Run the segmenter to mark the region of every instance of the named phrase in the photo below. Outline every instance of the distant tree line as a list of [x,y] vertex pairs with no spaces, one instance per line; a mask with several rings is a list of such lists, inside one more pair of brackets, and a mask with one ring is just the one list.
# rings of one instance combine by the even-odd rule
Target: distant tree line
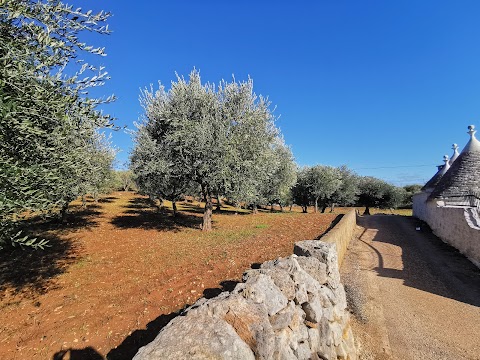
[[303,212],[307,212],[308,206],[314,206],[315,213],[321,207],[323,213],[330,206],[332,213],[335,206],[358,206],[365,207],[365,214],[370,214],[370,207],[383,208],[388,208],[411,207],[411,201],[413,194],[419,191],[421,186],[417,185],[413,185],[402,187],[398,187],[378,178],[367,176],[359,176],[345,166],[335,167],[319,165],[310,167],[306,167],[299,169],[298,176],[298,180],[292,191],[293,195],[293,201],[302,207]]

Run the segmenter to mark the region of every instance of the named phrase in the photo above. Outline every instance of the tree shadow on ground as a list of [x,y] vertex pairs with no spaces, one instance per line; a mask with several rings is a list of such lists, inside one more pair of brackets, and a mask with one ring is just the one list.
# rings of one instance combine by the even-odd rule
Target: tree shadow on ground
[[[200,206],[188,203],[183,202],[179,204],[183,211],[192,213],[203,214],[204,210],[204,208]],[[213,209],[214,214],[231,215],[249,215],[250,213],[243,210],[244,211],[240,211],[233,209],[229,209],[221,208],[217,211],[215,203]]]
[[43,250],[39,249],[35,250],[15,248],[2,251],[0,262],[0,292],[10,290],[17,294],[21,293],[27,298],[33,298],[37,295],[43,294],[54,287],[53,279],[57,276],[65,272],[69,265],[75,262],[77,258],[75,246],[70,241],[61,239],[55,236],[44,236],[43,238],[49,241],[48,246]]
[[117,227],[123,229],[135,228],[148,229],[154,229],[164,231],[179,231],[183,228],[195,228],[199,229],[202,222],[202,218],[198,216],[186,214],[178,214],[175,218],[170,211],[165,211],[159,212],[152,210],[138,209],[140,210],[129,210],[125,212],[130,215],[121,215],[114,217],[111,221],[112,224]]
[[334,228],[343,217],[343,214],[340,214],[335,217],[335,218],[331,223],[327,229],[321,234],[314,239],[315,240],[321,240],[322,237],[328,234],[328,232]]
[[53,231],[59,234],[69,233],[81,228],[90,228],[98,226],[96,219],[101,215],[100,206],[95,204],[89,204],[84,210],[80,205],[70,206],[68,213],[66,215],[65,221],[62,222],[58,215],[40,216],[36,216],[26,220],[22,221],[21,226],[22,230],[30,234],[39,234],[41,235]]
[[118,197],[110,196],[106,196],[108,197],[103,197],[98,199],[98,202],[101,203],[111,203],[115,201],[116,200],[118,200]]
[[[377,230],[371,243],[362,240],[363,234],[359,237],[360,241],[371,249],[378,259],[378,266],[374,268],[379,276],[403,280],[404,285],[444,297],[449,298],[465,303],[480,307],[480,270],[455,248],[445,243],[432,233],[428,225],[413,218],[399,215],[375,215],[358,217],[358,224],[365,228],[364,233],[370,229]],[[387,268],[381,252],[376,248],[375,243],[384,243],[400,247],[402,251],[402,269]],[[374,218],[381,220],[375,226],[368,218]]]
[[88,208],[68,214],[66,223],[62,223],[59,219],[44,219],[40,217],[35,217],[22,222],[20,228],[24,234],[33,238],[44,239],[48,241],[47,248],[34,250],[27,248],[23,249],[18,247],[7,247],[0,252],[0,293],[9,290],[16,294],[21,294],[28,298],[34,298],[38,295],[43,294],[55,287],[53,279],[66,271],[66,269],[78,259],[78,248],[71,240],[62,238],[61,235],[66,235],[80,228],[96,227],[94,218],[100,214],[93,206]]
[[[168,314],[162,314],[147,324],[146,328],[141,330],[136,330],[130,335],[118,346],[110,351],[106,356],[107,360],[129,360],[133,358],[140,348],[152,342],[158,334],[170,321],[179,316],[183,316],[186,310],[192,305],[186,304],[182,309]],[[213,288],[205,289],[202,296],[207,299],[210,299],[225,291],[232,291],[239,282],[231,280],[221,281],[218,288]]]
[[110,222],[115,226],[124,229],[130,228],[153,229],[167,231],[178,231],[184,228],[199,228],[202,223],[202,217],[182,212],[178,212],[176,217],[173,216],[173,211],[168,209],[163,209],[160,211],[154,208],[148,198],[133,198],[128,204],[124,206],[127,210],[123,212],[126,215],[119,215],[113,218]]
[[73,349],[63,350],[59,351],[53,355],[52,360],[104,360],[104,357],[100,354],[92,347],[88,347],[81,349]]

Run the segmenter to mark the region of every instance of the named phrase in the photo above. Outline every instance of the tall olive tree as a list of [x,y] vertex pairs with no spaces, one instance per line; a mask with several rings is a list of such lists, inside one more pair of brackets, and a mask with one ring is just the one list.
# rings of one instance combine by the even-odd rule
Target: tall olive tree
[[142,93],[141,101],[145,111],[145,131],[155,145],[155,153],[168,164],[170,173],[183,181],[194,181],[200,186],[205,203],[205,207],[202,230],[211,230],[213,203],[211,198],[220,191],[230,197],[236,197],[253,203],[258,195],[257,187],[269,174],[261,167],[268,154],[269,149],[278,132],[274,125],[274,118],[271,113],[268,101],[262,97],[257,97],[253,91],[253,81],[239,82],[234,80],[230,83],[223,80],[217,88],[210,83],[202,84],[199,72],[193,69],[188,80],[178,75],[168,91],[160,84],[159,89],[155,92],[150,88]]
[[340,186],[335,190],[328,200],[328,202],[331,208],[331,212],[333,212],[335,205],[339,204],[343,206],[348,206],[354,204],[358,197],[358,187],[359,177],[351,170],[347,166],[343,165],[337,168],[339,173],[341,182]]
[[316,165],[308,170],[308,183],[315,208],[315,212],[317,212],[319,203],[326,206],[334,192],[338,190],[342,184],[340,171],[336,168],[328,166]]
[[109,14],[104,12],[97,13],[85,12],[57,1],[18,0],[14,1],[3,1],[0,10],[0,170],[0,246],[5,243],[25,243],[25,239],[15,229],[16,214],[26,210],[39,211],[51,209],[64,203],[65,199],[62,195],[70,184],[72,175],[81,164],[78,144],[81,140],[90,141],[91,130],[112,124],[110,119],[95,108],[99,104],[113,99],[99,99],[88,97],[88,87],[101,85],[108,75],[101,69],[81,61],[80,55],[86,53],[104,56],[103,49],[90,46],[80,39],[82,32],[86,31],[104,34],[110,33],[106,24]]
[[396,188],[392,185],[383,180],[370,176],[366,176],[359,179],[358,194],[358,203],[363,206],[365,206],[365,215],[370,215],[370,208],[373,207],[385,208],[398,206],[401,202],[402,194],[396,191]]
[[130,168],[135,175],[135,181],[139,190],[153,199],[158,199],[162,205],[163,200],[168,200],[172,201],[174,218],[177,214],[176,202],[188,191],[191,182],[187,177],[183,176],[183,172],[178,170],[173,162],[168,158],[168,154],[161,149],[148,131],[148,124],[138,124],[135,136],[135,145],[130,160],[131,161]]
[[293,201],[298,205],[302,206],[302,212],[307,214],[308,210],[308,206],[311,205],[313,196],[311,191],[310,180],[309,171],[310,173],[310,167],[304,167],[297,170],[297,180],[292,190],[293,197]]
[[283,139],[278,138],[271,149],[273,156],[272,161],[273,171],[264,186],[265,196],[268,202],[273,205],[275,203],[279,204],[281,208],[292,202],[292,189],[296,182],[297,178],[297,167],[292,153],[289,147],[285,145]]

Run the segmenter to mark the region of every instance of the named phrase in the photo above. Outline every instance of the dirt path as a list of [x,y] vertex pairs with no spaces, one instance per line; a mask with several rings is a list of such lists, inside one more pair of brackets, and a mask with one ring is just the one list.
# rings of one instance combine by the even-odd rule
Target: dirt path
[[355,315],[354,333],[362,346],[362,359],[480,359],[480,271],[454,249],[443,243],[427,229],[416,231],[418,224],[415,219],[399,216],[378,215],[359,217],[358,237],[351,245],[342,270],[350,306]]

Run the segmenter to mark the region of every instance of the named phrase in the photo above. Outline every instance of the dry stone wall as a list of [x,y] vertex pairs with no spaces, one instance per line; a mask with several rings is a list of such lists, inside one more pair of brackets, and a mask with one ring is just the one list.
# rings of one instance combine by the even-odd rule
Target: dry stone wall
[[331,243],[335,243],[337,247],[338,256],[339,262],[339,267],[341,265],[349,244],[354,235],[356,224],[356,214],[355,210],[350,210],[349,212],[342,216],[338,224],[323,236],[322,236],[321,240],[325,242]]
[[356,353],[344,288],[340,281],[336,244],[314,240],[295,243],[294,255],[263,263],[259,269],[250,269],[243,274],[243,282],[238,284],[232,292],[225,292],[212,299],[200,299],[180,316],[172,320],[159,334],[153,342],[140,349],[133,360],[182,359],[277,359],[281,360],[306,359],[356,359]]

